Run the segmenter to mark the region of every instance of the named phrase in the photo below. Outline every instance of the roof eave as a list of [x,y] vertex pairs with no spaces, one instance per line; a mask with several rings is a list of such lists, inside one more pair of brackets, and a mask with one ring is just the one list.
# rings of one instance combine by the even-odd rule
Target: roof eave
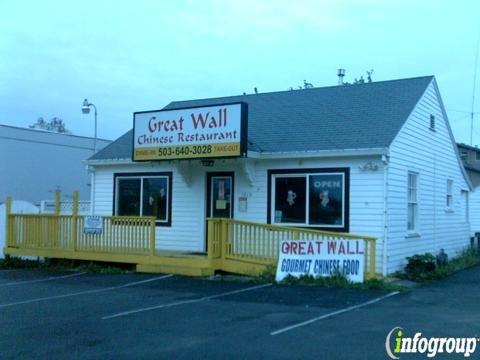
[[[298,158],[317,158],[340,157],[367,156],[384,155],[388,155],[388,148],[372,148],[368,149],[353,149],[331,150],[305,151],[279,152],[262,152],[248,151],[247,156],[248,158],[257,159],[275,159]],[[129,157],[124,159],[106,159],[98,160],[100,159],[86,160],[86,164],[92,166],[135,164]]]
[[130,159],[132,158],[127,158],[123,159],[89,159],[85,161],[86,164],[90,166],[114,165],[132,164],[135,163]]
[[260,152],[248,151],[248,157],[258,159],[274,159],[297,158],[318,158],[356,156],[388,155],[388,148],[362,148],[360,149],[345,149],[327,150],[305,151],[277,152]]

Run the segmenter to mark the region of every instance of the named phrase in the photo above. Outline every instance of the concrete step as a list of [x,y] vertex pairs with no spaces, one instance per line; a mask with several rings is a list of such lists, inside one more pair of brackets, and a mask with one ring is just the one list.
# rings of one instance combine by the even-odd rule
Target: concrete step
[[214,274],[214,269],[207,267],[197,267],[182,265],[155,264],[154,264],[136,264],[136,271],[144,273],[159,273],[180,275],[193,276],[209,276]]

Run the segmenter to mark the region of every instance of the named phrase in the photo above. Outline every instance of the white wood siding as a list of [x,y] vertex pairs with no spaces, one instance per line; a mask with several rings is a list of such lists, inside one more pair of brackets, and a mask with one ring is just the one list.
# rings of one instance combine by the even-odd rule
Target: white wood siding
[[[388,182],[388,273],[403,269],[406,262],[405,258],[414,254],[429,252],[437,254],[442,247],[452,258],[469,244],[469,226],[465,214],[466,205],[465,196],[461,196],[461,190],[468,190],[468,186],[463,176],[454,149],[456,145],[452,142],[433,82],[428,87],[428,88],[390,147],[390,158]],[[407,236],[407,176],[409,170],[418,173],[418,236]],[[453,180],[453,205],[451,210],[446,209],[446,197],[447,179]],[[435,116],[436,123],[434,132],[430,128],[430,114]]]
[[469,213],[471,229],[471,233],[473,234],[476,232],[480,232],[480,186],[478,186],[470,193],[469,202]]
[[[377,237],[377,271],[380,271],[382,252],[384,196],[383,191],[383,168],[380,156],[376,157],[370,157],[290,160],[264,160],[256,162],[254,174],[255,185],[251,187],[244,176],[240,178],[236,186],[236,197],[248,195],[248,213],[238,213],[238,200],[235,204],[235,217],[242,220],[265,223],[267,219],[267,197],[267,171],[275,169],[327,168],[344,167],[350,168],[350,233],[369,236]],[[362,171],[359,167],[370,161],[379,166],[376,171]]]
[[[139,172],[155,172],[172,171],[172,227],[157,227],[157,248],[165,250],[188,251],[203,251],[205,246],[204,240],[206,207],[205,202],[206,172],[227,171],[235,171],[234,208],[234,218],[261,223],[267,222],[267,170],[274,169],[323,168],[342,167],[350,167],[350,232],[379,238],[377,248],[378,264],[381,265],[381,253],[383,226],[383,169],[380,157],[363,157],[361,158],[341,158],[290,160],[247,160],[253,163],[251,167],[254,183],[252,187],[242,163],[245,159],[231,160],[216,160],[214,167],[203,167],[196,161],[190,161],[186,167],[191,181],[187,184],[177,169],[175,162],[162,162],[155,164],[132,164],[112,166],[97,166],[95,174],[96,193],[95,206],[96,213],[106,215],[112,214],[113,204],[113,183],[114,173]],[[239,212],[238,197],[248,197],[247,212]],[[362,171],[359,167],[371,161],[380,167],[375,171]]]

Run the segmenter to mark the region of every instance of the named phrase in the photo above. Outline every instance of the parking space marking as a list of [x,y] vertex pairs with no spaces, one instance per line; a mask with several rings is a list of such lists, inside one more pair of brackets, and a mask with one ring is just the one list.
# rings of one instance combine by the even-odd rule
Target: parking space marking
[[270,283],[236,290],[194,299],[180,301],[164,304],[142,308],[136,309],[115,314],[102,317],[102,320],[106,320],[129,315],[142,312],[160,309],[178,306],[181,305],[200,302],[214,299],[244,292],[251,291],[262,288],[268,287],[274,284]]
[[352,306],[336,311],[299,323],[280,329],[270,333],[271,336],[275,336],[300,327],[308,325],[321,320],[348,312],[379,302],[385,299],[393,296],[399,294],[399,291],[395,291],[385,295],[363,303]]
[[86,274],[86,272],[80,272],[76,273],[62,276],[57,276],[40,279],[22,281],[10,282],[11,283],[0,284],[0,287],[18,285],[28,284],[42,282],[51,281],[59,279],[63,279],[82,275]]
[[146,283],[163,279],[172,277],[174,275],[170,274],[169,275],[165,275],[135,282],[128,283],[122,285],[90,290],[83,291],[72,293],[65,294],[46,297],[32,299],[4,304],[0,304],[0,309],[17,305],[20,305],[32,303],[44,301],[65,298],[82,295],[104,292],[124,288],[129,287]]

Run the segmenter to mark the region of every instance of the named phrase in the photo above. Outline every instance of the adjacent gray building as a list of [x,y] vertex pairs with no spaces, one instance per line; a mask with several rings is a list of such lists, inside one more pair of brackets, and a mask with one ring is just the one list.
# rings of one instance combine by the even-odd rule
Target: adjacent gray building
[[[91,177],[84,161],[93,154],[93,138],[78,136],[4,125],[0,125],[0,203],[9,195],[15,200],[24,200],[37,205],[42,200],[53,199],[55,190],[61,190],[64,196],[70,195],[75,190],[79,190],[81,199],[90,200],[90,181]],[[97,148],[101,149],[111,142],[100,138],[97,142]]]
[[461,159],[471,181],[473,186],[476,187],[480,184],[480,148],[467,145],[462,143],[457,144]]

